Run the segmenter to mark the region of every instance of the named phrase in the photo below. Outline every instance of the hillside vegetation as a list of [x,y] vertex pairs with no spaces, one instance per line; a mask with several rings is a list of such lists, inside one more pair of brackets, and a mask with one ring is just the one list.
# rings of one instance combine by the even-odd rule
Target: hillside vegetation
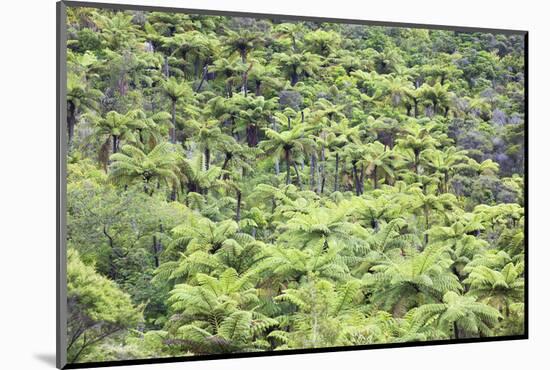
[[68,8],[67,138],[68,362],[81,362],[422,341],[524,334],[524,43],[523,36],[370,26],[147,12]]

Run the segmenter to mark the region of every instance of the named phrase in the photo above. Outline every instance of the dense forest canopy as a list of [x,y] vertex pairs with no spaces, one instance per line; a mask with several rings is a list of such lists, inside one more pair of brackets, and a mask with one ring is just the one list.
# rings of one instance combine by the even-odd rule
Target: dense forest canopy
[[67,80],[67,108],[68,362],[81,362],[467,338],[524,334],[524,41],[522,36],[435,30],[134,11],[120,11],[73,7],[68,9]]

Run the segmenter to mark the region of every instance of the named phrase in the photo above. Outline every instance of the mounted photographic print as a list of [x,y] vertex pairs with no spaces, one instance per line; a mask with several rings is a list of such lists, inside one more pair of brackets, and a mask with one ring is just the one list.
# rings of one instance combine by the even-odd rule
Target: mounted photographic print
[[526,192],[527,174],[527,32],[395,23],[61,1],[58,14],[58,368],[69,368],[196,360],[517,339],[527,338]]

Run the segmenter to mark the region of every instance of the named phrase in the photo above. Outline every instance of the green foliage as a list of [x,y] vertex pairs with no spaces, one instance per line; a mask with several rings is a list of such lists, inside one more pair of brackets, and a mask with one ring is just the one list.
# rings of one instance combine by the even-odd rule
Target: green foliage
[[129,295],[121,291],[115,283],[95,272],[93,268],[84,264],[76,251],[69,249],[68,254],[67,269],[68,335],[68,361],[77,362],[92,351],[95,345],[103,339],[130,328],[135,328],[142,319],[141,311],[133,306]]
[[414,313],[414,319],[417,325],[422,326],[435,324],[444,332],[450,332],[452,337],[457,339],[479,334],[479,335],[488,336],[492,335],[491,326],[495,325],[501,316],[496,309],[482,303],[476,301],[475,296],[466,297],[451,291],[445,294],[442,303],[428,304],[423,305],[417,308]]
[[151,12],[116,11],[71,7],[68,12],[67,131],[70,145],[67,160],[67,223],[69,299],[69,362],[81,362],[435,340],[524,334],[524,159],[523,42],[519,36],[307,22],[274,22],[270,20]]

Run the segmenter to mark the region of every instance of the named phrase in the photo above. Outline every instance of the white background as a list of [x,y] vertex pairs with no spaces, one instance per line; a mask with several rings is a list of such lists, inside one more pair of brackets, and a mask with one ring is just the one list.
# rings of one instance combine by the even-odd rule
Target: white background
[[[0,369],[53,369],[55,361],[55,49],[55,0],[8,0],[3,2],[0,14],[0,211],[0,354]],[[255,0],[125,0],[126,3],[194,8],[345,18],[499,28],[525,29],[530,31],[530,89],[529,152],[530,280],[530,339],[521,341],[454,345],[229,360],[141,366],[131,368],[246,370],[358,368],[383,369],[399,368],[414,369],[491,369],[547,368],[549,343],[549,293],[550,246],[546,243],[548,236],[548,146],[550,122],[547,118],[550,105],[548,69],[550,43],[548,39],[550,20],[543,1],[469,0],[444,1],[404,0],[371,1],[363,0]]]

